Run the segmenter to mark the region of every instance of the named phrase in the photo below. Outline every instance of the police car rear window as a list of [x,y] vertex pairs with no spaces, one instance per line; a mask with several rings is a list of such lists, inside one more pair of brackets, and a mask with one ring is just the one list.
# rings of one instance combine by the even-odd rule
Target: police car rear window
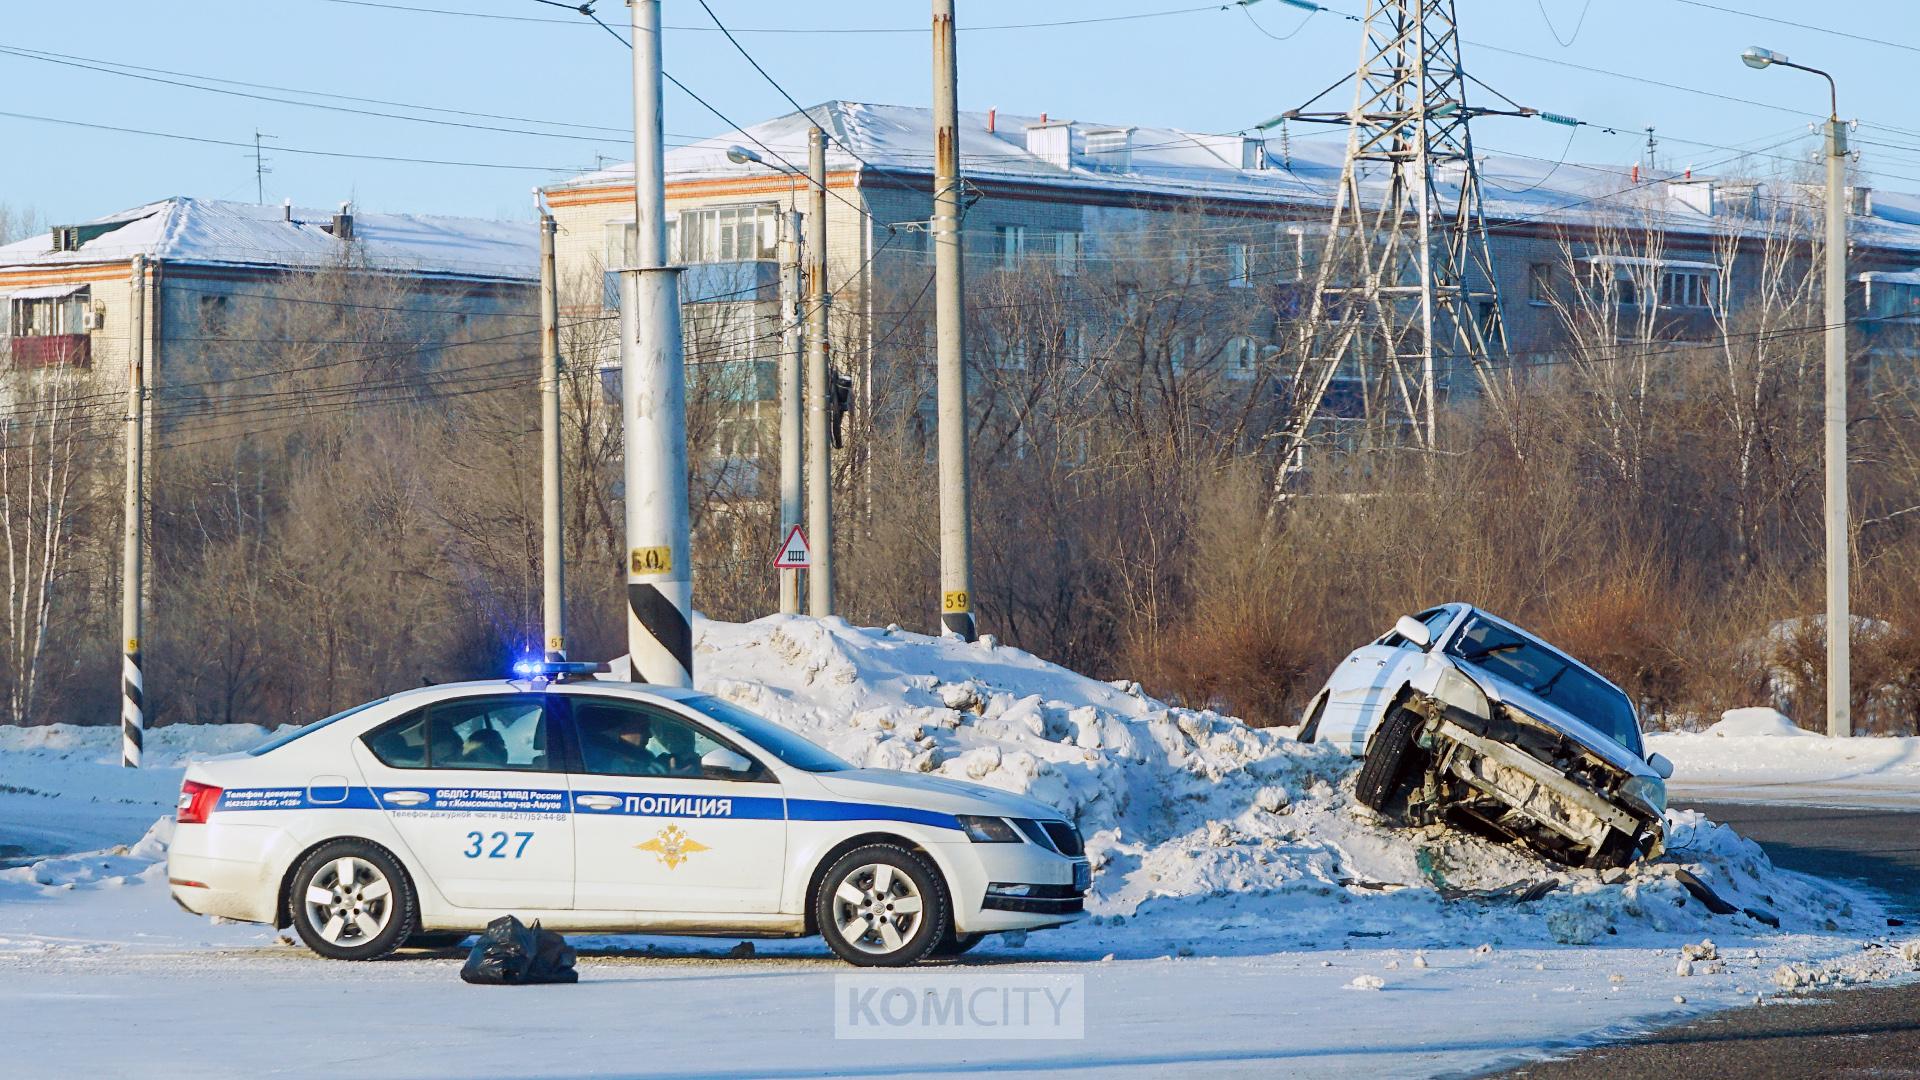
[[383,697],[341,711],[309,724],[289,729],[284,729],[266,742],[248,751],[251,756],[259,756],[275,750],[328,725],[385,702],[388,698]]

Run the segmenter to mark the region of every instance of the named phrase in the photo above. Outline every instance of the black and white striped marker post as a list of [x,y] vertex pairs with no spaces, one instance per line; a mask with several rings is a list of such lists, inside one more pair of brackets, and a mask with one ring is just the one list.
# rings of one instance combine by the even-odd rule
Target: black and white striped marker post
[[123,766],[137,769],[141,764],[144,736],[142,678],[137,641],[130,641],[123,657],[123,703],[122,716],[123,738]]
[[144,460],[146,264],[143,256],[133,256],[128,355],[128,402],[125,420],[126,466],[123,532],[122,607],[123,681],[122,727],[123,731],[123,765],[132,769],[140,767],[144,737],[143,679],[140,664],[144,498],[142,492]]
[[622,400],[625,443],[625,522],[628,546],[628,643],[632,680],[679,687],[692,686],[691,588],[684,359],[677,267],[667,266],[660,18],[660,0],[630,0],[634,75],[636,245],[634,267],[622,274]]

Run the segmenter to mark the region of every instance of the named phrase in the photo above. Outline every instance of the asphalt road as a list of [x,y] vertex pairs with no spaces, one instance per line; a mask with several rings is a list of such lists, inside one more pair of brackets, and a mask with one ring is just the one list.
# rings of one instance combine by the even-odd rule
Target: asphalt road
[[[1666,1080],[1675,1076],[1920,1078],[1920,985],[1841,990],[1808,998],[1809,1004],[1755,1006],[1722,1012],[1627,1041],[1495,1074],[1544,1080],[1601,1076],[1614,1080]],[[1809,806],[1685,802],[1762,843],[1777,866],[1860,883],[1888,897],[1896,911],[1920,919],[1920,812],[1883,809],[1840,809]]]

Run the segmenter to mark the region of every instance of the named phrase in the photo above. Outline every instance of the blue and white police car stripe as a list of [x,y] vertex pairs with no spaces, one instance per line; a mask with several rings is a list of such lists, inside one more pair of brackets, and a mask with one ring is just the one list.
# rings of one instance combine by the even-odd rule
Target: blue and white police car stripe
[[899,821],[958,831],[961,827],[955,815],[912,808],[859,803],[752,796],[710,796],[660,792],[569,791],[521,788],[499,789],[431,787],[315,787],[229,788],[223,792],[214,812],[283,810],[380,809],[416,811],[581,814],[650,817],[681,817],[730,820],[855,821]]

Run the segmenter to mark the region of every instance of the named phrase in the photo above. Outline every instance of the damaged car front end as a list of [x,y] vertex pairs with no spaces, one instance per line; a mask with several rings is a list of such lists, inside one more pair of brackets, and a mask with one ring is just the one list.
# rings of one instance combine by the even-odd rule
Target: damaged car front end
[[1380,719],[1353,734],[1366,756],[1355,785],[1358,799],[1392,821],[1410,825],[1463,820],[1553,860],[1570,865],[1609,869],[1661,853],[1669,767],[1659,755],[1644,756],[1636,714],[1624,692],[1585,666],[1522,630],[1465,604],[1457,607],[1436,634],[1429,619],[1404,618],[1381,643],[1419,653],[1377,667],[1395,672],[1375,689]]

